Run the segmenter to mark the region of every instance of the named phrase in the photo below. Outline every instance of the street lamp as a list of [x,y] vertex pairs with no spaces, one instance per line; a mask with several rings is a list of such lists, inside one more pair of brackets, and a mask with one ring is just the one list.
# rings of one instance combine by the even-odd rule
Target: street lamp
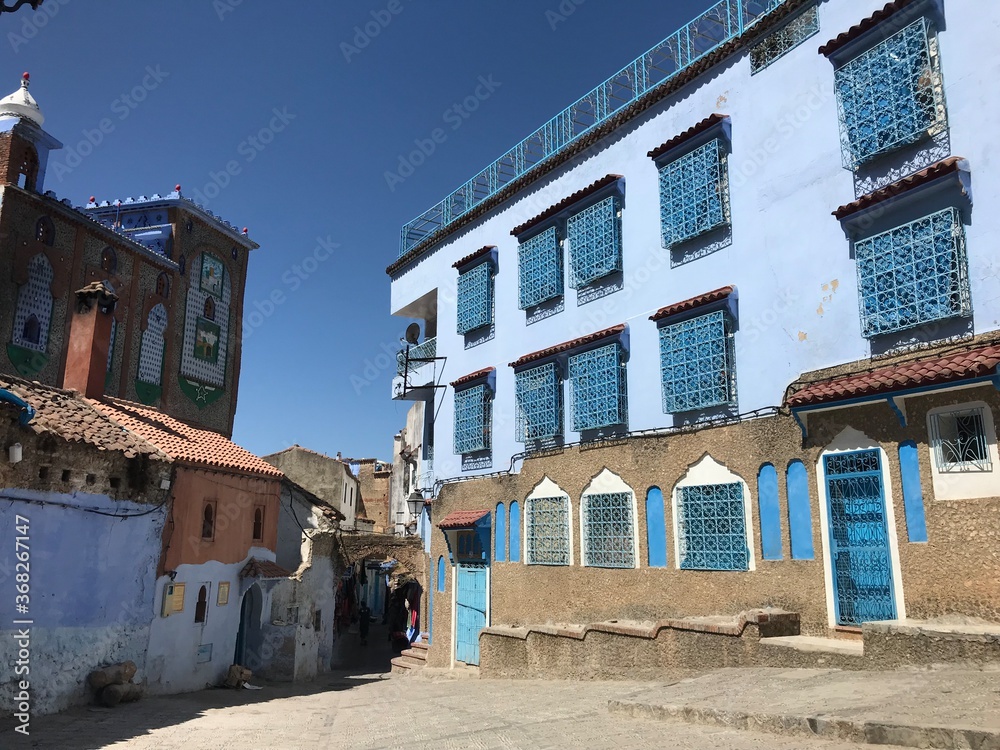
[[418,517],[424,505],[424,498],[421,492],[414,490],[407,499],[407,503],[411,516]]

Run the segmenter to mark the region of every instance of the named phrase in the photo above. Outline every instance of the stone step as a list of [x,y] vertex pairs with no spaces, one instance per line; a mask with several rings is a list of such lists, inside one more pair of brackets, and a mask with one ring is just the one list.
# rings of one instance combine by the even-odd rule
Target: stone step
[[845,656],[863,656],[864,646],[861,640],[842,638],[830,638],[802,635],[784,636],[765,638],[760,639],[760,647],[771,647],[786,648],[809,653],[824,653]]
[[429,650],[430,646],[427,642],[423,641],[418,642],[411,643],[411,650],[419,650],[425,653]]
[[426,663],[427,655],[427,649],[414,648],[412,647],[401,652],[400,657],[407,658],[422,663]]

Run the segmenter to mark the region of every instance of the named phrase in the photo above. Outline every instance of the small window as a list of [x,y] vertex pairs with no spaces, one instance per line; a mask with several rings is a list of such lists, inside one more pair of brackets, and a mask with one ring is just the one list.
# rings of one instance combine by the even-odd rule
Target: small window
[[479,385],[454,393],[454,453],[462,455],[490,449],[491,444],[492,400],[492,391],[485,385]]
[[202,539],[211,539],[214,537],[215,517],[215,509],[213,503],[206,503],[203,512]]
[[22,334],[22,340],[27,343],[37,345],[39,344],[41,335],[41,329],[39,321],[36,315],[30,314],[25,321]]
[[110,274],[116,273],[118,264],[117,255],[113,249],[107,246],[102,252],[101,257],[101,269]]
[[36,240],[48,246],[54,245],[55,234],[53,222],[49,217],[43,216],[37,220],[35,232]]
[[195,623],[205,623],[208,604],[208,591],[206,586],[202,585],[199,590],[196,606],[194,620]]
[[155,290],[155,294],[163,298],[169,298],[170,282],[168,275],[165,273],[161,273],[157,278]]
[[984,408],[971,409],[933,414],[930,421],[932,442],[937,470],[941,472],[992,472],[992,463],[987,436]]
[[313,628],[315,632],[320,632],[322,628],[322,616],[321,610],[314,611],[313,620]]
[[204,304],[203,314],[206,319],[214,321],[216,312],[214,301],[212,297],[207,297]]
[[183,275],[186,271],[186,258],[183,254],[178,257],[178,268],[181,275]]
[[253,532],[253,541],[263,541],[263,535],[264,507],[258,507],[254,509]]

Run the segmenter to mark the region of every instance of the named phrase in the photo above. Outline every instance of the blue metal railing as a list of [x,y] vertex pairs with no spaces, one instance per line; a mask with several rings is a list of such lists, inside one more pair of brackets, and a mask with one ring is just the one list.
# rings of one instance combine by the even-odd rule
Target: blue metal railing
[[675,78],[703,58],[744,33],[763,17],[790,0],[721,0],[713,6],[554,117],[436,205],[402,227],[399,257],[406,255],[412,249],[446,230],[479,204],[496,194],[506,185],[556,155],[647,93]]

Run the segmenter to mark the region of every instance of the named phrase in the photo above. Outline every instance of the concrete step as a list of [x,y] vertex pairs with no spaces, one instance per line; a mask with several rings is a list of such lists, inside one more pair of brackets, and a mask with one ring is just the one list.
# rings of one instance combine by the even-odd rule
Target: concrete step
[[400,656],[422,664],[426,664],[427,654],[427,649],[411,648],[401,652]]
[[411,649],[417,649],[421,650],[425,652],[429,650],[430,646],[426,641],[419,641],[411,644]]
[[761,648],[770,647],[785,648],[808,653],[823,653],[841,656],[863,656],[864,648],[862,640],[843,638],[828,638],[802,635],[762,638],[760,642]]

